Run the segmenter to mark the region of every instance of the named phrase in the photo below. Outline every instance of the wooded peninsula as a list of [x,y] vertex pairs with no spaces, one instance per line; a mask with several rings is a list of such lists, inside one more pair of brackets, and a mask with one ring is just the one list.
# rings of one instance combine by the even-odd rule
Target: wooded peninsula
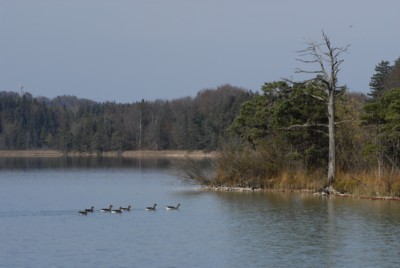
[[[100,155],[115,152],[121,154],[127,151],[160,151],[175,150],[213,152],[219,151],[215,159],[216,177],[210,178],[199,173],[195,175],[205,184],[217,186],[248,187],[252,189],[284,189],[293,190],[308,189],[313,190],[324,189],[329,195],[333,189],[337,192],[358,195],[400,197],[400,57],[392,63],[385,60],[378,63],[370,82],[370,94],[351,92],[344,86],[337,86],[339,67],[342,62],[338,56],[346,50],[331,46],[328,38],[324,36],[324,48],[328,52],[320,54],[320,44],[311,43],[303,53],[321,64],[316,76],[309,80],[296,82],[287,80],[268,82],[262,85],[260,93],[229,85],[199,91],[196,96],[170,100],[141,101],[134,103],[97,102],[72,96],[59,96],[55,98],[35,97],[27,92],[0,91],[0,150],[8,151],[35,150],[51,150],[66,154],[73,152]],[[305,59],[303,63],[313,62]]]

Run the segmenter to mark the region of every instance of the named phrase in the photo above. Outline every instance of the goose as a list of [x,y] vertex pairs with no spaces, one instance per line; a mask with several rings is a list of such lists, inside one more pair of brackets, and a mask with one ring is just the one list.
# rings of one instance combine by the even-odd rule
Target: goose
[[165,209],[170,210],[179,210],[179,208],[181,204],[179,202],[176,207],[172,206],[166,206]]
[[86,212],[94,212],[94,206],[90,206],[92,207],[89,209],[85,209]]
[[111,210],[111,213],[116,214],[121,214],[122,212],[122,208],[121,207],[118,209]]
[[79,211],[79,214],[83,215],[87,215],[87,211],[85,210],[81,210],[83,211]]
[[111,212],[113,205],[110,205],[109,208],[104,208],[99,211],[103,212]]
[[131,205],[128,205],[130,206],[123,208],[125,207],[120,207],[121,211],[131,211]]
[[157,204],[153,204],[155,205],[152,207],[146,207],[145,210],[151,211],[155,211],[156,209]]

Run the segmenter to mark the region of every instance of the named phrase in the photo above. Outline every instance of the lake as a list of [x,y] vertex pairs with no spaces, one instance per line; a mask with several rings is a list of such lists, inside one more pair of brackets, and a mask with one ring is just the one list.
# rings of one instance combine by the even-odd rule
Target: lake
[[[317,197],[309,194],[281,193],[259,193],[209,192],[200,190],[199,186],[180,179],[176,174],[173,163],[167,159],[75,158],[33,158],[10,159],[0,158],[0,267],[400,267],[400,202]],[[132,211],[119,214],[105,213],[98,210],[111,204],[115,207],[132,205]],[[77,211],[95,206],[95,212],[81,216]],[[179,210],[167,211],[164,206],[182,204]],[[154,205],[158,205],[156,211],[146,211],[145,207]]]

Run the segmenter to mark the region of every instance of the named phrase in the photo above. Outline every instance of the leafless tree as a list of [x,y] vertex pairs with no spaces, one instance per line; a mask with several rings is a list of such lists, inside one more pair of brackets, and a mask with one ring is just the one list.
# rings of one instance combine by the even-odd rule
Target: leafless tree
[[296,73],[314,74],[315,77],[304,82],[314,81],[318,81],[322,86],[327,95],[327,98],[322,100],[327,103],[328,117],[329,151],[327,185],[327,190],[333,190],[330,188],[336,177],[336,140],[335,117],[335,103],[336,97],[344,92],[346,87],[338,85],[338,76],[340,69],[340,67],[344,60],[339,57],[344,53],[347,52],[349,46],[343,47],[333,47],[326,33],[322,32],[323,40],[322,44],[314,41],[309,42],[307,47],[303,50],[299,51],[301,58],[297,60],[303,63],[316,65],[319,67],[315,70],[296,69]]

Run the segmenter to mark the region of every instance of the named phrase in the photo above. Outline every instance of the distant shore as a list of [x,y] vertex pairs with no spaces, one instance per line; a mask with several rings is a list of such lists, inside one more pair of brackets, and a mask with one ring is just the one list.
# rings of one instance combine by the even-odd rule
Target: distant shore
[[160,151],[144,150],[139,151],[107,152],[98,153],[94,152],[93,153],[85,152],[69,152],[65,153],[60,151],[52,150],[0,150],[0,157],[42,157],[47,158],[62,157],[66,156],[71,157],[96,157],[100,156],[105,157],[124,157],[128,158],[147,157],[158,157],[179,158],[183,158],[187,157],[192,158],[213,158],[218,154],[215,152],[192,151],[176,150],[164,150]]

